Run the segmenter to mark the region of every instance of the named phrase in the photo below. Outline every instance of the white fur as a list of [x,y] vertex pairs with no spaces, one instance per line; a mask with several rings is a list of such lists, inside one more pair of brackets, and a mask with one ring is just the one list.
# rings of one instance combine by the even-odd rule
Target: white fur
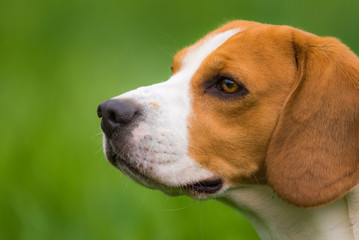
[[359,240],[359,186],[355,188],[350,192],[348,193],[346,197],[348,206],[349,216],[351,221],[355,240]]
[[283,240],[287,239],[296,240],[358,240],[358,230],[354,228],[358,225],[358,221],[353,227],[351,213],[358,215],[358,207],[357,207],[359,192],[359,188],[353,190],[348,196],[356,195],[351,204],[356,207],[356,210],[348,209],[348,200],[344,197],[328,205],[320,207],[308,209],[299,208],[289,204],[278,198],[269,186],[251,185],[247,185],[236,188],[229,189],[224,196],[224,201],[230,204],[244,214],[251,222],[256,229],[261,239],[270,239]]
[[[135,156],[130,163],[140,168],[153,179],[167,186],[179,186],[195,182],[213,177],[213,174],[202,167],[187,155],[188,148],[193,147],[188,144],[187,133],[187,120],[191,113],[191,100],[189,94],[190,81],[204,59],[231,37],[240,31],[239,29],[233,29],[216,35],[207,37],[203,42],[198,43],[191,47],[186,55],[182,60],[182,68],[166,82],[161,83],[146,87],[142,87],[119,96],[113,99],[129,99],[139,104],[144,111],[145,119],[132,131],[132,147],[136,149],[131,155]],[[154,105],[160,106],[157,109]]]

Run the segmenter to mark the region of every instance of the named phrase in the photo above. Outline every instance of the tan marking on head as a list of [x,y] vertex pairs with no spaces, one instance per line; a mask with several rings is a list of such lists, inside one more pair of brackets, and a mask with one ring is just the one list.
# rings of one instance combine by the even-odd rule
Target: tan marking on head
[[[191,84],[191,93],[193,108],[193,114],[190,120],[189,128],[190,144],[203,151],[199,151],[194,148],[189,149],[189,155],[207,169],[224,178],[227,183],[235,184],[249,182],[266,182],[263,175],[260,180],[255,176],[264,166],[265,155],[270,138],[273,131],[282,105],[295,78],[295,61],[288,27],[280,27],[240,21],[236,21],[221,28],[215,32],[225,31],[229,28],[245,28],[244,32],[236,35],[226,42],[210,55],[205,60],[192,79]],[[231,75],[249,90],[249,94],[243,97],[228,99],[224,99],[207,93],[203,83],[221,75]]]
[[185,48],[176,53],[173,59],[172,68],[172,73],[173,75],[177,73],[182,67],[182,61],[183,59],[186,55],[188,51],[188,48]]

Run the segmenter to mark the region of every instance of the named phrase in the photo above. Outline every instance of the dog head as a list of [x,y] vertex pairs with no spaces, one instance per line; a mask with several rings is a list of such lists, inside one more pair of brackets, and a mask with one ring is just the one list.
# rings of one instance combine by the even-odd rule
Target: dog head
[[359,61],[353,53],[336,39],[319,37],[288,26],[276,26],[244,21],[233,21],[209,34],[193,45],[178,52],[174,58],[172,68],[172,76],[165,82],[136,89],[99,104],[98,115],[102,117],[101,126],[104,133],[104,149],[106,156],[111,163],[137,182],[151,188],[157,188],[169,194],[186,194],[201,199],[219,196],[228,189],[247,184],[269,184],[282,199],[297,206],[310,207],[325,204],[342,196],[359,182]]

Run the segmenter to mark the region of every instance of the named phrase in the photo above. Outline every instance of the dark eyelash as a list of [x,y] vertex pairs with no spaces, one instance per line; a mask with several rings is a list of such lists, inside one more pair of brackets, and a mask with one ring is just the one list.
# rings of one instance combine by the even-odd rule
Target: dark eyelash
[[[249,92],[245,86],[241,83],[228,74],[223,74],[215,77],[204,83],[205,92],[214,96],[216,96],[222,98],[226,98],[241,97],[247,95]],[[229,93],[225,92],[223,88],[221,86],[221,81],[225,80],[226,79],[230,80],[234,82],[239,86],[239,90],[233,93]]]

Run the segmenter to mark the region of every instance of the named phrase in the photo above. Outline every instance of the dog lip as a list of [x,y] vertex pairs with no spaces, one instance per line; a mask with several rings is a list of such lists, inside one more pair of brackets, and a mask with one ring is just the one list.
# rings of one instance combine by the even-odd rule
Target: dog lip
[[109,153],[109,156],[107,158],[110,163],[114,166],[116,167],[117,163],[118,156],[114,153]]
[[189,190],[198,194],[213,194],[217,192],[222,188],[223,184],[223,183],[222,179],[212,179],[208,180],[205,180],[201,181],[191,184],[186,185],[184,188]]
[[162,185],[149,176],[148,176],[141,172],[141,170],[137,168],[130,163],[126,160],[122,158],[117,154],[113,152],[112,152],[108,155],[108,159],[111,164],[125,174],[140,184],[145,186],[149,188],[154,188],[159,187]]
[[140,170],[133,166],[129,163],[123,159],[118,155],[116,153],[112,153],[109,157],[108,159],[113,166],[117,167],[117,164],[123,165],[135,175],[140,177],[146,180],[149,180],[149,177],[140,172]]

